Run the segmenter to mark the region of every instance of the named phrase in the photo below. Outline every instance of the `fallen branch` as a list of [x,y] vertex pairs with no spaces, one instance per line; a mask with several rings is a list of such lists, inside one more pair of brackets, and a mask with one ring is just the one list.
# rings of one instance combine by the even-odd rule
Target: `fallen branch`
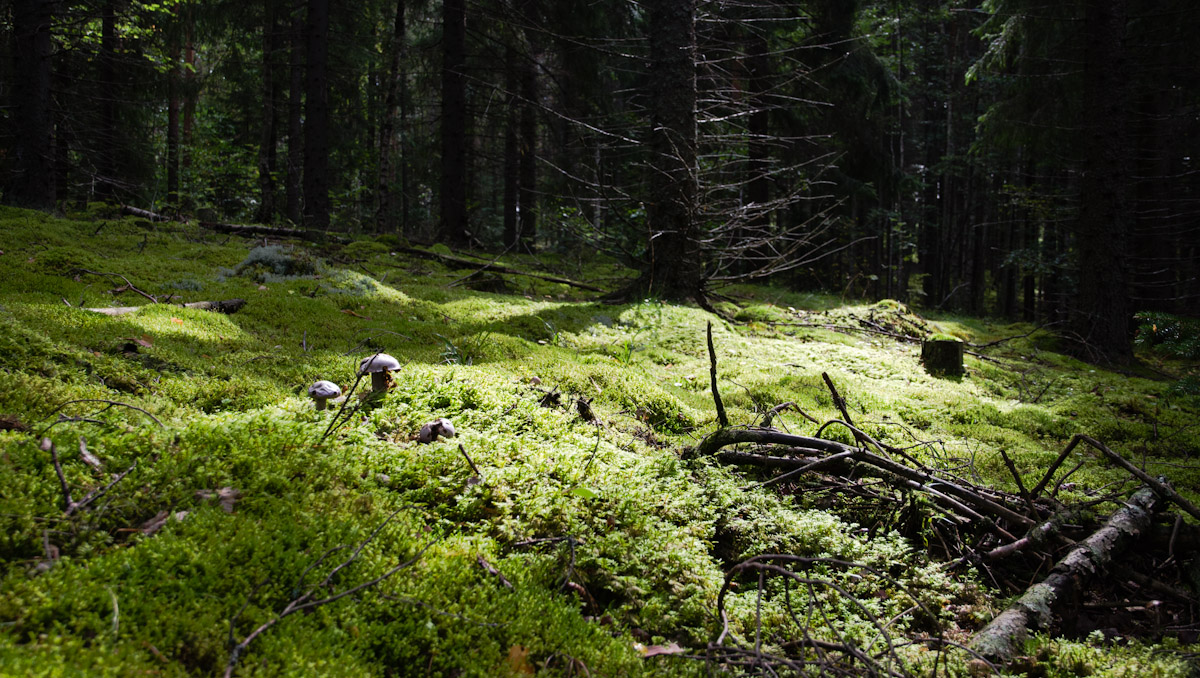
[[[155,416],[143,408],[119,401],[115,401],[104,399],[76,399],[67,401],[53,408],[41,421],[43,421],[69,405],[81,403],[102,403],[108,405],[94,414],[100,414],[112,408],[117,406],[129,408],[142,413],[151,419],[162,428],[166,426]],[[44,429],[37,436],[44,436],[51,427],[65,420],[60,414],[60,419]]]
[[[340,571],[355,561],[362,551],[403,508],[391,514],[363,541],[359,544],[348,558],[336,566],[318,583],[313,585],[288,603],[281,612],[271,619],[258,626],[233,648],[224,673],[225,678],[230,678],[242,654],[254,639],[291,614],[322,606],[376,585],[417,562],[429,548],[433,546],[437,540],[431,541],[423,547],[411,558],[402,562],[375,578],[323,598],[314,598],[317,592],[331,585],[334,578]],[[329,550],[305,570],[296,586],[297,591],[304,585],[303,579],[310,570],[318,566],[329,554],[346,547],[340,546]],[[232,636],[239,610],[230,620],[230,636]]]
[[157,298],[141,290],[132,284],[128,278],[121,274],[104,272],[97,272],[86,269],[75,269],[80,272],[92,275],[121,278],[125,283],[125,286],[116,289],[114,292],[133,291],[148,299],[153,303],[159,303]]
[[[490,263],[486,263],[476,271],[476,273],[487,271],[503,274],[525,276],[595,292],[604,292],[605,290],[596,286],[560,277],[528,272]],[[400,246],[394,247],[395,251],[462,267],[479,267],[480,262],[474,261],[417,248]]]
[[68,482],[66,480],[58,455],[56,447],[49,438],[43,438],[39,448],[50,453],[53,467],[60,482],[61,489],[64,499],[64,507],[65,515],[69,516],[85,508],[105,494],[138,466],[136,462],[124,471],[114,476],[109,483],[93,490],[82,499],[78,501],[73,500]]
[[743,443],[774,444],[823,452],[834,455],[841,455],[856,462],[867,464],[889,474],[912,482],[923,487],[936,489],[940,493],[951,496],[981,513],[1004,519],[1014,524],[1029,527],[1035,525],[1033,520],[970,489],[921,469],[915,469],[862,449],[827,440],[793,435],[772,430],[758,429],[719,429],[701,442],[697,449],[700,454],[711,455],[728,445]]
[[[232,299],[221,301],[203,301],[180,304],[183,308],[212,311],[228,314],[234,313],[241,309],[247,302],[243,299]],[[133,306],[131,307],[87,307],[82,310],[113,316],[126,315],[140,310],[146,306]]]
[[710,381],[712,394],[715,404],[718,423],[722,428],[728,428],[729,422],[718,388],[718,381],[717,360],[712,335],[712,322],[708,320],[707,327],[707,345],[710,362]]
[[1031,492],[1031,497],[1035,498],[1050,480],[1053,474],[1075,447],[1081,442],[1086,443],[1109,458],[1112,462],[1121,467],[1150,487],[1161,496],[1169,500],[1177,505],[1190,515],[1200,520],[1200,509],[1184,498],[1163,482],[1150,476],[1120,455],[1092,437],[1082,434],[1076,434],[1048,469],[1043,478]]
[[1055,609],[1087,581],[1113,563],[1116,556],[1150,527],[1154,507],[1158,499],[1154,489],[1147,487],[1135,494],[1122,509],[1113,514],[1104,526],[1074,548],[1056,564],[1047,578],[1031,587],[1018,600],[975,635],[970,646],[984,656],[994,661],[1004,661],[1012,657],[1031,628],[1046,629],[1050,627]]
[[125,215],[131,215],[154,222],[160,222],[171,221],[170,217],[147,210],[127,205],[121,205],[121,213]]

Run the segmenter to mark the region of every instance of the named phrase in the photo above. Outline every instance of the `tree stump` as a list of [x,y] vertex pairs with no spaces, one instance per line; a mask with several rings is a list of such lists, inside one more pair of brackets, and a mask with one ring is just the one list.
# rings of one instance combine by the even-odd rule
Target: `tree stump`
[[928,338],[923,342],[921,358],[927,372],[935,376],[961,376],[964,372],[963,364],[964,346],[963,342],[956,338],[943,335],[935,335]]

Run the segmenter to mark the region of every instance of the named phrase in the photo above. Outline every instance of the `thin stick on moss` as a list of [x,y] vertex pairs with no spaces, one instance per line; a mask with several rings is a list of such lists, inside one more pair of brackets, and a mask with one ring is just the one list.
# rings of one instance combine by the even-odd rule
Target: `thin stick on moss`
[[826,372],[822,372],[822,377],[830,392],[835,406],[843,416],[843,421],[850,426],[856,440],[860,443],[866,444],[862,432],[858,430],[849,413],[846,401],[840,394],[829,376]]
[[[94,414],[100,414],[116,406],[124,407],[135,410],[144,414],[151,419],[162,428],[166,428],[164,424],[156,417],[145,409],[123,402],[104,399],[78,399],[67,401],[53,408],[41,421],[43,421],[69,405],[81,403],[103,403],[109,405]],[[37,435],[42,436],[51,428],[64,420],[60,419],[49,426]]]
[[[330,585],[337,573],[355,561],[361,552],[400,511],[408,507],[402,507],[390,515],[363,541],[359,544],[348,558],[336,566],[319,582],[292,600],[273,618],[257,627],[232,649],[224,674],[225,678],[230,678],[242,654],[257,637],[287,617],[295,613],[326,605],[363,590],[377,585],[402,570],[415,564],[439,539],[434,539],[418,550],[414,556],[400,563],[374,578],[324,598],[314,599],[314,594]],[[236,616],[231,621],[231,638]],[[322,556],[322,560],[334,550],[330,550]]]
[[710,359],[710,375],[711,389],[715,404],[718,422],[719,426],[727,429],[730,425],[718,388],[718,383],[717,360],[712,335],[712,322],[708,320],[707,327],[707,346]]
[[125,288],[118,288],[114,291],[133,291],[141,295],[156,304],[160,302],[158,299],[134,286],[130,280],[123,275],[115,273],[101,272],[97,272],[82,268],[77,270],[80,272],[92,275],[115,277],[121,278],[126,284]]

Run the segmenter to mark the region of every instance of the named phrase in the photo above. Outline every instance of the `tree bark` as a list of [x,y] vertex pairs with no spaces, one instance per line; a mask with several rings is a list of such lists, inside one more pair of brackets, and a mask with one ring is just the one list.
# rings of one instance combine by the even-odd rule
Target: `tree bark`
[[[536,34],[530,30],[526,30],[526,44],[532,53],[522,60],[519,67],[521,94],[519,121],[519,192],[518,196],[520,243],[524,250],[532,252],[536,248],[538,205],[536,186],[537,140],[537,121],[535,113],[535,104],[538,98],[537,75],[537,60],[540,55],[535,44]],[[523,4],[527,21],[535,16],[538,9],[533,0],[525,0]]]
[[276,24],[276,10],[274,1],[268,0],[264,5],[264,20],[262,41],[263,49],[261,69],[262,102],[258,156],[258,174],[260,199],[255,218],[258,223],[268,224],[274,221],[276,208],[275,172],[277,131],[275,106],[276,86],[276,72],[275,59],[278,48],[278,28]]
[[303,21],[298,11],[293,14],[290,29],[289,85],[287,136],[288,140],[285,179],[285,216],[293,224],[300,224],[302,219],[303,132],[304,38]]
[[329,0],[308,0],[306,26],[306,55],[304,129],[303,218],[304,228],[321,231],[329,229],[330,207],[328,167],[329,153],[329,97],[328,64]]
[[520,117],[517,92],[518,86],[518,50],[510,44],[505,51],[505,79],[506,113],[504,137],[503,166],[503,245],[510,250],[517,245],[519,212],[518,199],[519,182],[518,121]]
[[51,62],[51,26],[54,0],[14,0],[12,9],[13,59],[15,82],[11,83],[14,108],[12,122],[16,157],[14,171],[7,198],[11,203],[32,208],[50,208],[55,200],[52,151],[52,127],[50,106]]
[[[407,50],[405,0],[396,0],[389,68],[384,76],[387,80],[383,114],[380,127],[377,225],[382,232],[389,233],[398,231],[404,220],[403,199],[398,200],[394,190],[397,176],[396,164],[402,165],[406,160],[401,140],[396,135],[403,137],[402,100],[406,75],[404,71],[404,57]],[[402,183],[399,189],[402,195],[404,188]]]
[[1109,566],[1124,549],[1150,527],[1157,496],[1149,487],[1134,494],[1124,508],[1115,513],[1103,527],[1073,549],[1057,563],[1045,580],[1029,588],[1018,600],[974,636],[970,647],[992,661],[1007,661],[1020,649],[1022,641],[1030,629],[1048,629],[1052,623],[1054,612],[1077,591],[1084,588],[1088,580],[1098,575]]
[[1079,274],[1078,302],[1073,321],[1075,331],[1086,345],[1102,359],[1120,363],[1128,362],[1132,356],[1130,333],[1131,316],[1127,278],[1126,246],[1130,217],[1126,194],[1128,156],[1125,131],[1126,74],[1124,48],[1126,17],[1125,0],[1086,0],[1084,21],[1083,110],[1088,112],[1081,129],[1083,163],[1080,188],[1080,206],[1074,230]]
[[638,284],[647,292],[672,300],[703,299],[704,270],[696,222],[697,193],[696,126],[695,112],[697,97],[695,54],[695,0],[650,0],[645,4],[649,16],[650,60],[649,97],[651,122],[649,133],[650,164],[649,191],[645,201],[649,231],[649,260]]
[[465,0],[444,0],[442,13],[443,33],[443,60],[441,74],[442,99],[441,140],[440,230],[442,239],[451,246],[466,246],[470,239],[467,220],[466,196],[467,182],[467,164],[466,157],[468,125],[465,79],[466,56],[465,51],[466,9]]

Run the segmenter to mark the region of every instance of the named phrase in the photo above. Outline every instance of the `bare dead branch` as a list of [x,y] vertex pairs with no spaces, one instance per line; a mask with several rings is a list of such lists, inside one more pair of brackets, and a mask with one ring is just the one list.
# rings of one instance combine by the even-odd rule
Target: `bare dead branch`
[[707,345],[710,362],[710,379],[711,389],[716,408],[718,425],[726,429],[730,424],[721,398],[719,393],[718,384],[717,359],[712,337],[712,323],[710,319],[707,324]]

